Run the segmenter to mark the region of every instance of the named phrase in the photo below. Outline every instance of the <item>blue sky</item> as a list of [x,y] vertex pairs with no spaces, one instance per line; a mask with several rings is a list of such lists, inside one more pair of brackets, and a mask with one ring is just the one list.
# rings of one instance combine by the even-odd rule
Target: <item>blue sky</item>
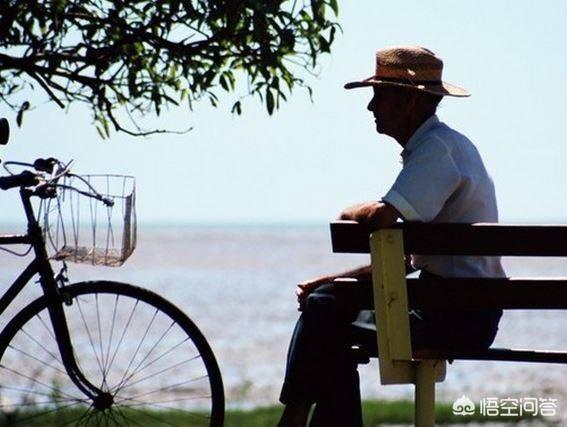
[[[373,121],[366,109],[371,89],[343,90],[344,82],[372,75],[375,49],[396,44],[420,44],[433,50],[445,60],[444,79],[472,91],[472,98],[443,100],[439,114],[441,119],[468,136],[477,145],[495,182],[503,222],[566,222],[567,142],[564,127],[567,117],[567,57],[564,44],[567,39],[567,1],[511,1],[489,2],[356,0],[340,2],[340,22],[343,28],[330,54],[322,60],[319,78],[307,78],[314,90],[314,103],[300,89],[271,118],[255,99],[245,103],[242,117],[230,115],[231,95],[217,110],[201,104],[196,111],[178,110],[163,113],[162,123],[174,128],[194,127],[193,131],[184,135],[161,135],[143,139],[114,134],[109,141],[101,141],[90,121],[89,112],[77,104],[66,113],[50,103],[41,103],[45,95],[37,93],[38,107],[27,115],[23,129],[14,128],[10,145],[0,149],[2,159],[28,160],[51,155],[76,161],[75,172],[125,173],[137,176],[139,222],[152,223],[325,223],[337,216],[341,208],[356,202],[379,199],[388,189],[400,168],[399,147],[393,140],[375,133]],[[15,196],[1,193],[3,220],[11,222],[21,217]],[[0,116],[15,117],[0,105]]]

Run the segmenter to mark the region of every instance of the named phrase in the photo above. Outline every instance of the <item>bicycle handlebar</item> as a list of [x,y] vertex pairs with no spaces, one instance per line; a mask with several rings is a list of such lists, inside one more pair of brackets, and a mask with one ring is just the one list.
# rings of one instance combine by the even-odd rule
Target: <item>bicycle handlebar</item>
[[[41,184],[55,184],[60,176],[64,175],[67,171],[65,165],[56,158],[51,157],[47,158],[38,158],[32,163],[13,161],[8,161],[4,163],[4,168],[11,174],[8,176],[0,177],[0,189],[7,190],[16,187],[26,187],[37,186]],[[33,173],[32,171],[26,170],[18,174],[13,174],[7,167],[11,165],[33,168],[40,173]],[[51,179],[47,179],[41,172],[51,174]],[[52,192],[39,191],[38,195],[46,195]]]
[[33,186],[38,184],[39,180],[36,174],[28,171],[23,171],[22,173],[4,177],[0,177],[0,189],[5,190],[16,187]]
[[[38,171],[38,174],[28,171],[24,171],[19,174],[13,174],[4,177],[0,177],[0,189],[5,190],[16,187],[28,187],[35,186],[34,195],[44,198],[52,198],[56,196],[56,188],[66,188],[77,192],[85,196],[93,198],[102,202],[108,206],[113,206],[114,202],[112,198],[106,197],[97,192],[95,188],[87,181],[79,175],[72,174],[69,167],[72,162],[66,164],[55,158],[51,157],[49,158],[39,158],[34,161],[33,164],[13,161],[5,162],[4,167],[9,172],[8,165],[15,165],[27,167],[32,167]],[[78,178],[87,187],[86,191],[80,189],[66,184],[59,184],[58,180],[65,176]],[[46,178],[43,173],[48,173],[52,176]]]

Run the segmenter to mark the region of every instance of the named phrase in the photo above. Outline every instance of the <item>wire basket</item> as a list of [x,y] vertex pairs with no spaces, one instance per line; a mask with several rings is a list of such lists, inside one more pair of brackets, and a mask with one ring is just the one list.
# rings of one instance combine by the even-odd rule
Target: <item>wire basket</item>
[[[44,200],[42,208],[44,233],[49,255],[51,259],[96,265],[121,266],[136,248],[135,181],[133,176],[113,175],[80,175],[61,178],[57,186],[57,196],[52,199]],[[112,200],[111,206],[102,201],[89,196],[84,193],[93,194],[93,189],[107,200]]]

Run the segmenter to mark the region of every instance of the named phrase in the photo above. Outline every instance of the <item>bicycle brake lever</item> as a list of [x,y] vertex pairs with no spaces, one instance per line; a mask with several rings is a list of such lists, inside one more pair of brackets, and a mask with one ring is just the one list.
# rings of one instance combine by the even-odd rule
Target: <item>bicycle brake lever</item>
[[56,165],[57,165],[57,159],[53,158],[54,157],[51,157],[47,158],[39,158],[35,160],[33,164],[35,169],[38,171],[51,173]]
[[66,283],[69,283],[69,279],[67,275],[68,268],[66,263],[67,262],[63,261],[63,266],[60,270],[55,277],[55,281],[56,281],[60,288],[65,286]]

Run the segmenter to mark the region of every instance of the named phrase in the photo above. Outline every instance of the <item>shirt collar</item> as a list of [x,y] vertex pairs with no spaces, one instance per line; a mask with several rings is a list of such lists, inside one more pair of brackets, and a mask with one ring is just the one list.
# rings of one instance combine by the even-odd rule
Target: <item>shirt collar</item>
[[432,128],[440,122],[437,116],[434,114],[421,124],[418,128],[410,138],[404,147],[403,151],[401,153],[402,158],[404,159],[408,157],[414,149],[418,146],[422,139],[422,136],[428,132]]

